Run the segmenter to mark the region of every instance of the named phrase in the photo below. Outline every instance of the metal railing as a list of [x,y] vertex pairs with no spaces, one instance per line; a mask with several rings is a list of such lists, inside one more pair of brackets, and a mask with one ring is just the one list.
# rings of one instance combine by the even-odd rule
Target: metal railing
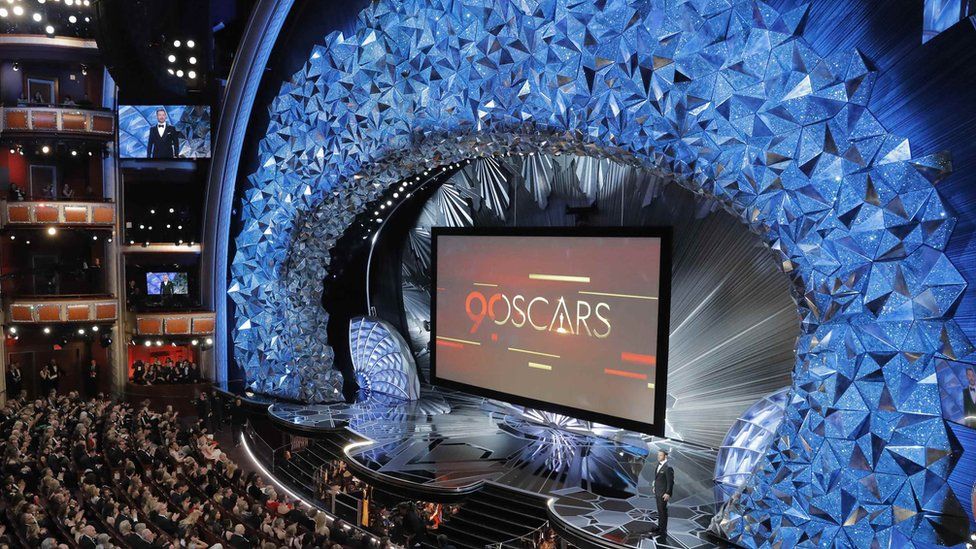
[[25,104],[26,105],[0,107],[0,132],[25,132],[79,134],[99,136],[111,139],[115,132],[115,115],[113,111],[93,108],[81,108],[75,105],[44,106]]
[[501,542],[489,544],[485,544],[485,549],[535,549],[540,539],[540,534],[550,529],[549,521],[546,521],[537,528],[526,534]]
[[[326,513],[333,521],[340,519],[347,523],[347,527],[361,531],[368,538],[370,547],[379,547],[380,539],[360,526],[363,514],[363,502],[359,499],[344,493],[339,493],[328,501],[323,501],[314,494],[307,493],[310,487],[289,482],[284,478],[281,468],[284,450],[297,451],[305,447],[310,442],[307,438],[294,435],[288,435],[289,441],[275,448],[271,446],[248,422],[244,427],[243,434],[249,443],[249,447],[256,458],[262,461],[265,466],[270,465],[269,472],[277,484],[287,487],[291,491],[300,494],[302,500]],[[316,474],[321,473],[321,466]]]

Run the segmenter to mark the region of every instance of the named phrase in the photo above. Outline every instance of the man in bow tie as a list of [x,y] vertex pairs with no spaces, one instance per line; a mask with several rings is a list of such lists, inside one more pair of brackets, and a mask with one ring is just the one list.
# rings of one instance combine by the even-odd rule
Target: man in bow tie
[[157,125],[150,127],[147,142],[147,158],[178,158],[180,149],[179,134],[174,127],[168,124],[168,115],[164,109],[160,108],[156,110]]
[[658,463],[656,469],[654,481],[654,490],[658,513],[658,526],[653,530],[659,537],[666,537],[668,524],[668,505],[673,493],[674,485],[674,472],[668,462],[668,452],[662,449],[658,451]]
[[968,367],[966,371],[966,376],[968,383],[963,390],[963,409],[964,415],[963,422],[967,427],[976,428],[976,370],[972,367]]

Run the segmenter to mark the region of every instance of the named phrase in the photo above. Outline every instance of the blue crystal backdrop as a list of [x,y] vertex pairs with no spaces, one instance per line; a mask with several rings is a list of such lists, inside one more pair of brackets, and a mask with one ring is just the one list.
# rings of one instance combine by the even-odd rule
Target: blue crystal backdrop
[[913,157],[908,139],[889,134],[867,108],[874,76],[856,50],[819,57],[797,33],[805,8],[779,13],[762,2],[709,0],[600,1],[546,0],[382,0],[364,10],[353,33],[330,33],[272,103],[269,128],[260,146],[261,165],[246,185],[230,291],[236,307],[233,331],[236,357],[256,391],[310,400],[326,399],[340,381],[326,337],[327,313],[318,305],[330,248],[366,202],[403,177],[438,165],[510,150],[558,152],[611,157],[661,171],[690,190],[711,196],[765,238],[802,292],[794,383],[782,426],[755,472],[723,513],[722,530],[739,545],[802,545],[897,546],[905,542],[948,543],[971,523],[946,482],[960,453],[942,418],[935,363],[944,360],[972,362],[974,349],[952,317],[967,284],[943,252],[955,222],[933,187],[950,172],[948,156]]

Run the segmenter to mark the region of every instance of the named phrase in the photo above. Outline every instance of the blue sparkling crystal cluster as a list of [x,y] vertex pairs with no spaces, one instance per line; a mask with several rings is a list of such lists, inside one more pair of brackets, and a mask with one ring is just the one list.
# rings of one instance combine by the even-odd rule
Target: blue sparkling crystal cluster
[[270,125],[260,147],[261,164],[246,186],[230,291],[237,308],[233,331],[236,355],[255,390],[306,400],[325,400],[340,381],[326,337],[327,314],[319,304],[330,248],[365,205],[399,179],[439,165],[509,150],[560,152],[629,159],[672,176],[677,184],[713,197],[765,238],[795,283],[803,333],[798,341],[794,383],[782,426],[756,471],[722,513],[722,530],[740,545],[897,545],[908,539],[931,544],[945,541],[947,518],[962,512],[945,481],[957,456],[941,414],[936,361],[972,361],[974,348],[951,317],[966,283],[943,252],[954,223],[934,188],[951,170],[946,155],[913,158],[909,140],[889,134],[867,108],[874,77],[857,51],[820,57],[797,32],[805,8],[779,13],[762,2],[710,0],[597,1],[549,0],[382,0],[364,10],[353,33],[331,33],[272,103]]

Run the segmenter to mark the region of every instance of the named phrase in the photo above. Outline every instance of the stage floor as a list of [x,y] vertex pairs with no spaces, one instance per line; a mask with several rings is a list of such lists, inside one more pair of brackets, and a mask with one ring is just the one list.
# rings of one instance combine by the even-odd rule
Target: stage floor
[[[610,428],[593,429],[599,436],[591,435],[590,426],[562,416],[526,415],[521,409],[453,391],[425,387],[420,401],[406,402],[376,396],[354,404],[304,405],[277,402],[268,408],[272,418],[290,428],[310,433],[348,429],[367,440],[344,449],[349,460],[374,483],[409,484],[429,493],[462,493],[477,489],[481,482],[488,481],[550,497],[550,519],[595,544],[642,548],[660,547],[697,548],[718,546],[715,539],[704,532],[718,506],[712,477],[717,451]],[[656,509],[652,489],[657,449],[663,446],[670,450],[669,460],[675,471],[675,493],[670,508],[669,539],[655,542],[648,532],[656,525]],[[552,427],[536,422],[547,419]]]

